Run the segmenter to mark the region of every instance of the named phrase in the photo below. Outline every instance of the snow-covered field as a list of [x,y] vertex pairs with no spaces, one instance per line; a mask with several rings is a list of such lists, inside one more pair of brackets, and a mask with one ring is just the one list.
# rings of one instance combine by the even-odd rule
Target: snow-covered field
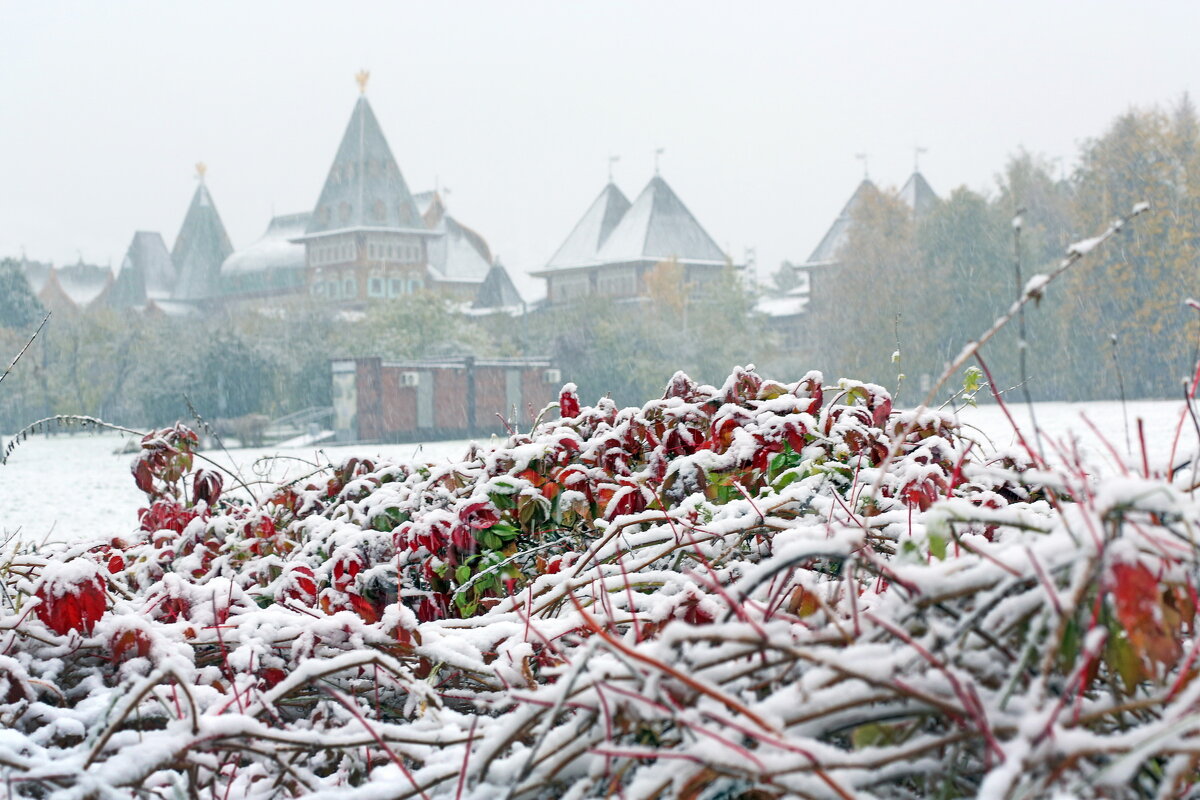
[[[0,531],[27,539],[71,540],[84,537],[120,535],[134,528],[144,497],[135,487],[129,470],[132,454],[115,454],[126,440],[122,436],[78,434],[73,436],[33,437],[17,448],[6,466],[0,466]],[[354,455],[432,461],[458,458],[466,452],[469,441],[453,441],[414,445],[362,445],[285,449],[272,448],[206,452],[207,456],[226,466],[231,458],[246,482],[264,478],[283,479],[300,476],[317,465]],[[1112,457],[1080,417],[1084,413],[1119,452],[1125,452],[1126,428],[1120,402],[1065,403],[1036,403],[1035,414],[1044,436],[1060,441],[1073,432],[1079,436],[1080,448],[1099,467],[1112,467]],[[1182,401],[1133,401],[1128,404],[1129,434],[1134,453],[1140,457],[1136,420],[1142,419],[1150,462],[1160,466],[1166,462],[1183,406]],[[998,448],[1013,443],[1013,431],[998,407],[991,404],[963,410],[961,420],[982,430]],[[1191,421],[1187,419],[1181,436],[1179,461],[1197,442]],[[1027,408],[1018,403],[1010,408],[1023,430],[1030,431]]]
[[[145,504],[145,496],[136,488],[130,470],[133,454],[118,452],[131,438],[113,434],[79,434],[31,437],[16,449],[5,466],[0,466],[0,529],[6,536],[15,532],[24,540],[49,538],[62,541],[94,536],[112,536],[127,532],[137,525],[137,510]],[[339,461],[352,455],[367,457],[381,456],[389,460],[415,459],[431,462],[460,458],[467,450],[469,441],[445,441],[425,444],[330,446],[285,449],[273,448],[204,451],[204,455],[223,466],[232,466],[247,484],[264,479],[284,480],[310,473],[316,465]]]

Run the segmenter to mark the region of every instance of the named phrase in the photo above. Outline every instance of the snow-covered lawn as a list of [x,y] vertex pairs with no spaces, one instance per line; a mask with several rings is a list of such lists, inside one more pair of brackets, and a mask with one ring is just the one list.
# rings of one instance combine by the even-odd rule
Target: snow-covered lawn
[[[145,505],[145,495],[136,488],[130,470],[133,454],[118,452],[130,438],[113,434],[74,434],[49,437],[35,436],[18,446],[7,465],[0,466],[0,531],[10,534],[18,530],[21,539],[66,541],[95,535],[110,536],[125,534],[137,526],[137,510]],[[446,441],[423,444],[330,446],[286,449],[270,448],[205,451],[205,455],[225,467],[232,463],[247,483],[268,478],[282,482],[313,470],[313,464],[329,464],[353,455],[365,457],[381,456],[388,460],[413,459],[435,462],[460,458],[467,450],[469,441]]]
[[[137,509],[146,503],[129,474],[132,455],[115,453],[126,439],[115,435],[76,434],[32,438],[17,448],[6,466],[0,466],[0,530],[9,533],[19,530],[21,538],[65,541],[98,534],[107,536],[128,533],[136,524]],[[266,477],[283,481],[311,470],[310,464],[335,462],[351,455],[437,462],[462,457],[470,443],[466,440],[422,444],[329,446],[288,449],[270,448],[229,450],[229,454],[247,482]],[[1047,402],[1035,404],[1036,419],[1042,431],[1057,441],[1074,431],[1079,437],[1081,449],[1100,464],[1112,465],[1106,449],[1080,417],[1084,413],[1118,451],[1125,451],[1125,424],[1121,403],[1104,401],[1084,403]],[[1129,434],[1135,455],[1140,453],[1136,420],[1142,418],[1151,465],[1165,464],[1183,405],[1182,401],[1142,401],[1128,403]],[[997,405],[989,404],[962,410],[961,421],[980,428],[999,448],[1011,444],[1015,436]],[[1031,430],[1027,407],[1016,402],[1009,408],[1025,432]],[[1182,454],[1197,441],[1190,419],[1185,422],[1180,447]],[[230,459],[219,450],[205,453],[224,466]]]

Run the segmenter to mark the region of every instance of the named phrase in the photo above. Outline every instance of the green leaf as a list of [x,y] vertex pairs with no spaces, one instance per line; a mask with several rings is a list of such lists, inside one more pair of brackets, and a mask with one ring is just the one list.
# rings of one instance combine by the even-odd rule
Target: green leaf
[[493,532],[493,528],[488,530],[478,531],[475,532],[475,538],[486,548],[490,550],[497,550],[503,548],[503,541]]
[[942,535],[931,533],[927,536],[929,551],[932,556],[940,560],[945,560],[947,552],[947,541]]
[[978,391],[981,387],[984,374],[978,366],[970,366],[965,370],[963,384],[963,388],[964,392],[971,394]]
[[879,723],[869,723],[855,728],[851,734],[851,742],[854,749],[858,750],[875,746],[883,746],[893,743],[896,737],[896,726]]
[[501,510],[508,510],[515,507],[516,502],[512,494],[492,492],[489,497],[495,506]]
[[455,579],[460,585],[466,583],[470,578],[472,574],[471,568],[465,564],[460,564],[455,571]]

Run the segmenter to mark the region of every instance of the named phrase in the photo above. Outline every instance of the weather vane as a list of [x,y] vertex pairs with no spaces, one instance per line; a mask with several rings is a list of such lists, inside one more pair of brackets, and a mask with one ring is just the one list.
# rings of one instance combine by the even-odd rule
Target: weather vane
[[855,158],[863,162],[864,180],[869,180],[869,154],[865,152],[855,154]]
[[357,73],[355,77],[359,87],[361,94],[365,94],[367,84],[370,76],[370,71],[363,69]]
[[920,155],[927,153],[929,149],[915,144],[914,149],[914,172],[919,172],[919,159]]
[[613,165],[620,160],[620,155],[610,155],[608,158],[608,179],[609,183],[613,182]]
[[659,163],[660,157],[664,152],[666,148],[660,147],[655,150],[655,172],[656,176],[660,174]]
[[207,169],[206,165],[203,161],[195,163],[195,166],[197,177],[202,184],[204,182],[205,176]]

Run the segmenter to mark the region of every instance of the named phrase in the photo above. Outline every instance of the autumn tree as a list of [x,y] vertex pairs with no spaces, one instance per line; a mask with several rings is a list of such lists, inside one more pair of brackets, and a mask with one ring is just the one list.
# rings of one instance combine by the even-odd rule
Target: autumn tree
[[1087,144],[1075,180],[1075,212],[1078,230],[1096,232],[1140,202],[1148,202],[1150,210],[1116,240],[1068,275],[1066,319],[1074,348],[1075,378],[1102,396],[1115,396],[1118,388],[1110,337],[1119,343],[1120,366],[1128,392],[1142,396],[1175,396],[1180,379],[1191,371],[1200,324],[1183,301],[1200,293],[1200,275],[1197,271],[1200,237],[1200,160],[1196,111],[1186,96],[1171,110],[1132,110],[1118,118],[1103,136]]
[[[894,387],[899,371],[932,370],[926,320],[942,312],[943,301],[933,287],[921,282],[916,233],[912,210],[893,192],[883,192],[868,184],[855,208],[849,235],[838,255],[838,263],[822,273],[815,300],[813,331],[819,342],[820,366],[828,376],[845,375]],[[899,350],[903,365],[894,361],[893,354]]]

